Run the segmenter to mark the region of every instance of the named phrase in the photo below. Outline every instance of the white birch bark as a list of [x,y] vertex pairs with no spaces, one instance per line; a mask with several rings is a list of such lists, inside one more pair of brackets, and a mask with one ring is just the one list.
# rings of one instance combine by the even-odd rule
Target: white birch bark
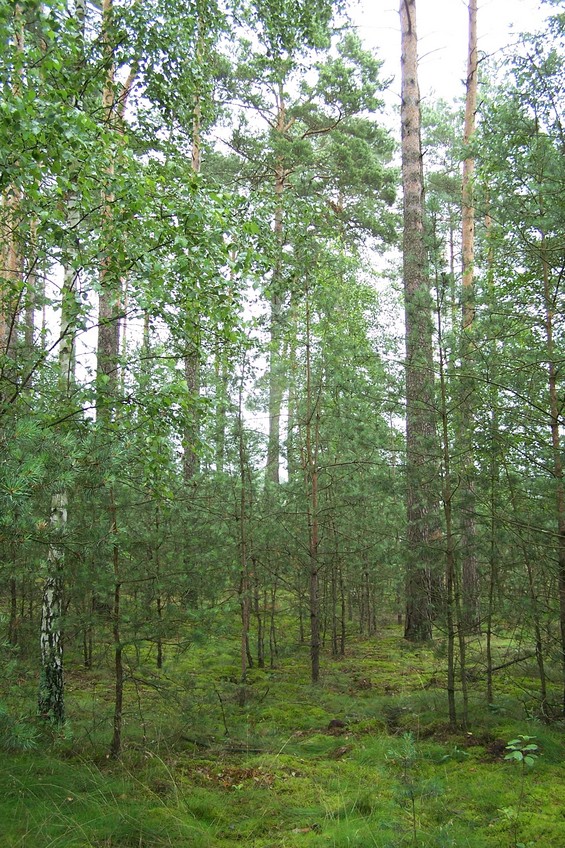
[[52,496],[51,505],[50,526],[52,537],[48,555],[48,572],[43,588],[41,625],[40,634],[41,664],[38,706],[40,716],[61,725],[65,719],[64,693],[63,641],[62,636],[64,548],[62,543],[67,524],[67,493],[57,493]]

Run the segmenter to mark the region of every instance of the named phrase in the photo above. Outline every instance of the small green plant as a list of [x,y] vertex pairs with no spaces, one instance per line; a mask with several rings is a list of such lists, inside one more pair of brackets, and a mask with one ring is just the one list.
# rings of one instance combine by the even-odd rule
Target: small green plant
[[524,842],[518,842],[518,834],[525,796],[525,777],[527,769],[533,766],[538,756],[539,746],[533,741],[536,737],[525,735],[521,735],[517,738],[509,741],[505,748],[507,752],[505,759],[519,764],[521,769],[520,774],[520,788],[517,806],[515,810],[506,810],[506,813],[513,812],[509,818],[511,822],[512,832],[512,848],[527,848]]
[[509,741],[505,747],[508,752],[505,756],[505,760],[513,760],[522,764],[523,771],[528,767],[533,766],[538,754],[539,749],[538,745],[532,742],[535,737],[525,735],[521,735],[516,739]]
[[407,802],[410,819],[410,825],[412,842],[415,846],[419,844],[418,833],[418,819],[417,800],[435,793],[435,789],[427,781],[422,781],[419,768],[420,757],[412,733],[404,733],[401,738],[399,747],[387,752],[387,758],[400,769],[400,785],[399,800],[403,805]]
[[10,715],[4,704],[0,702],[0,750],[10,752],[31,750],[37,746],[37,735],[35,729],[30,725],[23,718]]
[[471,756],[467,750],[460,748],[456,743],[451,750],[447,753],[442,756],[439,762],[442,763],[452,760],[452,761],[461,762],[466,760]]

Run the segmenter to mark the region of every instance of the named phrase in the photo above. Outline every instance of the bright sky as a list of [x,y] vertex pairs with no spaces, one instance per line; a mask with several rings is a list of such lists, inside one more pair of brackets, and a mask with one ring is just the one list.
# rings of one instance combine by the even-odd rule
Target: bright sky
[[[464,84],[468,31],[468,11],[467,0],[416,0],[420,59],[419,78],[422,97],[432,95],[449,100],[464,94]],[[540,0],[479,0],[478,17],[478,44],[480,52],[491,54],[512,43],[520,32],[539,30],[550,9],[540,9]],[[399,92],[400,55],[399,4],[394,0],[353,0],[349,10],[365,45],[376,48],[380,58],[385,59],[385,71],[388,76],[394,76],[393,91]]]

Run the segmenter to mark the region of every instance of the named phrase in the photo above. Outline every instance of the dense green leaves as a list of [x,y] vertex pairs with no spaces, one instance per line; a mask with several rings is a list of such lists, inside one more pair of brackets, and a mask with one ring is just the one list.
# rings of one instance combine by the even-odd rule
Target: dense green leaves
[[[382,61],[336,19],[337,5],[301,0],[217,4],[211,0],[117,3],[103,23],[99,5],[30,2],[2,5],[0,73],[5,83],[0,109],[1,381],[0,553],[8,637],[28,651],[38,627],[39,584],[57,542],[64,554],[66,644],[88,669],[106,659],[109,644],[122,650],[129,676],[204,637],[207,627],[230,633],[247,608],[246,662],[264,665],[308,634],[314,524],[321,633],[326,649],[338,656],[354,631],[375,634],[377,624],[402,606],[406,534],[402,331],[398,329],[397,276],[387,261],[399,243],[394,135],[384,127]],[[559,526],[556,519],[563,417],[563,96],[565,89],[561,17],[556,14],[548,33],[526,39],[482,99],[480,127],[472,146],[477,160],[477,312],[469,370],[476,386],[475,501],[482,599],[491,630],[509,628],[534,649],[540,678],[546,662],[552,669],[539,711],[547,719],[556,708],[554,661],[559,658]],[[459,111],[440,102],[424,111],[428,260],[442,322],[442,360],[446,379],[447,453],[454,454],[463,375],[460,363],[460,165],[463,155]],[[280,484],[265,484],[269,416],[278,390]],[[445,623],[442,518],[431,551],[438,575],[436,637],[443,640]],[[98,324],[110,325],[121,344],[110,369],[96,368]],[[58,533],[50,526],[51,495],[64,492],[70,501],[67,526]],[[187,449],[198,456],[199,470],[188,483],[181,469]],[[106,324],[98,316],[99,301],[111,291],[113,311]],[[424,450],[436,462],[441,446],[434,434]],[[195,358],[200,384],[180,363]],[[452,508],[465,510],[456,481]],[[117,521],[108,531],[109,492]],[[116,585],[122,593],[119,615],[114,611]]]

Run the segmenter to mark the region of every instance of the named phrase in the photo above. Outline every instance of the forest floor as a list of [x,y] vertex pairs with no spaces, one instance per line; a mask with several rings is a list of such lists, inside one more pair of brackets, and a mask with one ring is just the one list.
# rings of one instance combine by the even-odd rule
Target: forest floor
[[[496,641],[500,665],[510,662],[495,678],[495,704],[486,705],[479,643],[471,655],[473,678],[468,729],[453,730],[448,725],[442,650],[406,644],[399,629],[390,626],[370,639],[352,639],[343,658],[324,657],[321,683],[314,687],[308,681],[308,650],[303,646],[278,657],[275,669],[251,669],[244,707],[240,705],[236,639],[220,634],[178,654],[171,647],[163,670],[156,671],[151,653],[138,650],[127,683],[123,757],[115,762],[107,756],[112,710],[111,658],[99,670],[86,672],[70,660],[67,675],[68,724],[62,732],[49,734],[34,727],[31,715],[36,679],[19,663],[13,664],[2,696],[9,712],[0,713],[0,737],[11,750],[4,754],[0,774],[0,845],[4,848],[222,848],[246,845],[255,848],[396,848],[402,846],[476,848],[565,848],[565,734],[563,723],[544,724],[535,718],[536,699],[532,660],[514,663],[521,653],[503,638]],[[505,759],[507,742],[521,736],[534,737],[522,743],[537,745],[532,766]]]

